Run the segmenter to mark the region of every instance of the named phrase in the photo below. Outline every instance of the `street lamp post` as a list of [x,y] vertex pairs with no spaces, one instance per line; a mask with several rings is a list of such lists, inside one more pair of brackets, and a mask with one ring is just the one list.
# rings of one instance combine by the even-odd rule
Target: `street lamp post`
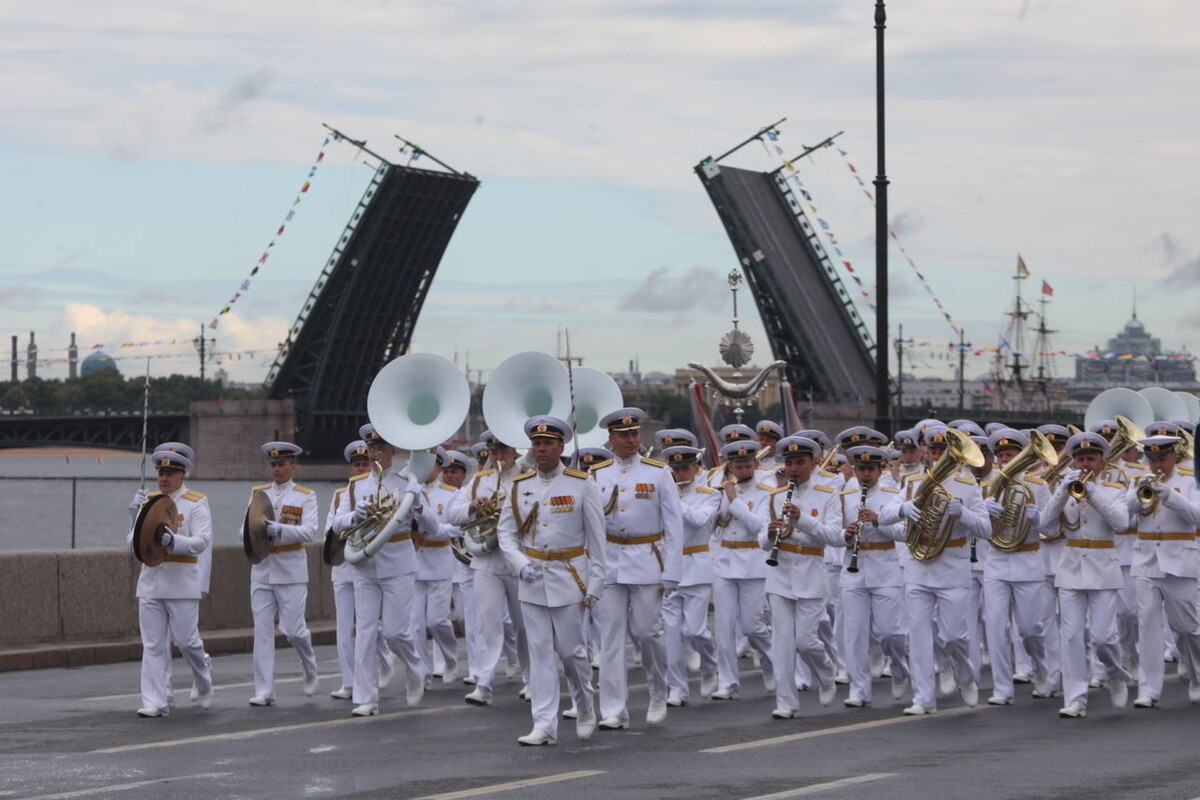
[[876,326],[876,429],[890,433],[890,419],[888,285],[888,214],[887,195],[888,181],[885,168],[884,37],[886,14],[884,0],[877,0],[875,7],[876,50],[877,156],[877,174],[874,180],[876,192]]

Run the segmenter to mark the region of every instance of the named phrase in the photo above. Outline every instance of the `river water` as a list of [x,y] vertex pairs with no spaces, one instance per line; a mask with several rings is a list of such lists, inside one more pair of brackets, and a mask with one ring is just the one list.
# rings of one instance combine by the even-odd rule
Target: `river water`
[[[104,548],[123,547],[131,523],[128,505],[140,484],[141,454],[79,452],[28,455],[28,449],[12,456],[0,449],[0,550],[28,550]],[[244,481],[187,481],[187,487],[207,494],[213,517],[214,539],[217,544],[240,544],[242,523],[252,483]],[[302,465],[295,479],[317,492],[322,523],[334,490],[345,483],[304,480]],[[148,467],[147,492],[156,489],[154,471]],[[264,476],[258,483],[270,482],[269,473],[264,465]]]

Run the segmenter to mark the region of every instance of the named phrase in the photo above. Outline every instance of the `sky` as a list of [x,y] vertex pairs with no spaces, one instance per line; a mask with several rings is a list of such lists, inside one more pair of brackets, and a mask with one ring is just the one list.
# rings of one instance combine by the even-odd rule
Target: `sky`
[[[780,119],[779,144],[789,156],[840,131],[836,148],[824,148],[795,165],[843,255],[861,277],[874,273],[874,210],[848,165],[869,185],[876,173],[874,3],[867,0],[663,0],[445,0],[435,3],[353,0],[336,3],[211,0],[7,3],[0,7],[0,334],[24,347],[35,330],[44,377],[63,377],[70,332],[84,349],[101,343],[125,373],[198,371],[192,340],[203,327],[231,380],[261,382],[368,182],[371,164],[344,141],[322,146],[328,123],[398,163],[409,163],[396,134],[482,181],[446,252],[414,334],[413,350],[440,353],[482,372],[522,349],[555,352],[566,329],[575,355],[604,370],[672,371],[691,360],[717,364],[717,341],[732,326],[727,274],[738,263],[693,167]],[[1194,348],[1199,330],[1200,230],[1194,221],[1200,193],[1190,167],[1199,162],[1200,23],[1189,0],[1093,3],[1082,0],[909,0],[887,4],[887,172],[890,185],[890,319],[913,342],[905,366],[920,376],[950,376],[949,344],[961,329],[973,350],[996,347],[1013,299],[1017,254],[1031,270],[1021,292],[1036,302],[1045,280],[1053,349],[1075,354],[1106,345],[1134,308],[1167,349]],[[740,293],[739,314],[763,364],[770,348],[748,293]],[[749,169],[774,170],[778,156],[755,142],[724,162]],[[214,330],[207,326],[243,284],[272,238],[271,256]],[[967,358],[968,376],[987,369],[987,353]],[[325,153],[306,193],[298,193],[320,151]],[[1055,374],[1072,374],[1071,359],[1058,357]]]

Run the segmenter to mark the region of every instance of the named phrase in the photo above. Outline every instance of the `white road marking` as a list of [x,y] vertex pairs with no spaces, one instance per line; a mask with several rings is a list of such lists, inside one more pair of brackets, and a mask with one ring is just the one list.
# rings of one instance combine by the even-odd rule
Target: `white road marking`
[[525,788],[605,774],[604,771],[586,770],[559,774],[480,787],[473,789],[424,796],[416,800],[456,800],[499,792]]
[[[140,693],[127,693],[110,695],[79,698],[84,702],[92,702],[134,698],[141,698]],[[216,691],[254,687],[254,682],[215,684],[213,688]],[[277,684],[300,683],[305,679],[302,676],[298,677],[277,678],[273,681]],[[173,687],[177,696],[186,696],[190,689],[190,684],[180,687]],[[340,672],[336,673],[319,674],[318,679],[322,680],[334,678],[340,679]]]
[[21,800],[66,800],[70,798],[94,796],[99,793],[124,791],[152,785],[170,783],[174,781],[191,780],[205,780],[225,777],[233,773],[204,773],[199,774],[169,777],[123,784],[107,786],[95,786],[80,790],[54,794],[41,795],[34,797],[21,798]]
[[813,794],[843,787],[895,777],[897,773],[876,773],[842,779],[824,783],[811,785],[790,790],[745,798],[741,800],[779,800]]
[[141,751],[182,746],[200,743],[248,739],[263,735],[338,726],[349,724],[368,724],[374,721],[380,721],[441,712],[468,709],[473,708],[469,705],[432,707],[421,709],[413,709],[359,718],[349,716],[331,720],[263,728],[219,734],[170,740],[164,740],[92,750],[90,754],[108,754]]
[[964,707],[940,711],[935,715],[903,716],[805,732],[774,737],[705,749],[698,751],[702,753],[727,753],[760,747],[770,746],[830,735],[845,733],[892,725],[936,718],[954,714],[986,710],[987,707],[968,708]]

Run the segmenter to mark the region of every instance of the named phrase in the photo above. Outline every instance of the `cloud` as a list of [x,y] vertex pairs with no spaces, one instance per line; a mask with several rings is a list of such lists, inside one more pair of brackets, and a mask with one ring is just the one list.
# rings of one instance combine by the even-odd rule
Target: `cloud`
[[41,293],[29,286],[24,284],[15,284],[0,290],[0,306],[16,306],[37,301],[41,299]]
[[916,211],[907,210],[894,215],[889,223],[892,230],[902,239],[913,235],[919,231],[923,226],[924,220],[922,215]]
[[1200,286],[1200,253],[1175,269],[1163,280],[1163,284],[1172,289],[1176,290]]
[[144,288],[132,300],[133,306],[138,307],[152,305],[173,303],[180,302],[181,298],[176,295],[167,293],[155,288]]
[[1179,255],[1180,249],[1173,235],[1169,231],[1165,231],[1155,237],[1154,242],[1161,250],[1167,263],[1173,263]]
[[729,302],[729,289],[724,275],[710,268],[694,267],[678,277],[671,277],[669,268],[661,267],[649,273],[641,285],[621,298],[617,306],[618,310],[660,313],[699,310],[716,311]]
[[218,133],[239,120],[239,112],[248,104],[262,96],[272,81],[273,75],[270,69],[262,68],[241,78],[225,91],[219,95],[207,109],[202,110],[195,123],[195,131],[206,134]]

